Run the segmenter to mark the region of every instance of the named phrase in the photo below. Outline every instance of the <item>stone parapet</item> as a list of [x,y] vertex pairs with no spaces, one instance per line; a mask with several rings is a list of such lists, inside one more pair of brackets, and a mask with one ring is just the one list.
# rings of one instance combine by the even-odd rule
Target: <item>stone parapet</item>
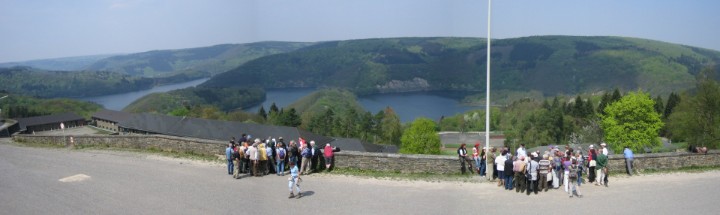
[[[87,147],[110,147],[140,149],[151,149],[172,152],[181,152],[205,155],[224,155],[227,142],[160,135],[85,135],[72,137],[74,144],[70,144],[69,137],[57,136],[27,135],[16,135],[12,138],[18,142],[22,142],[82,148]],[[460,173],[460,163],[457,156],[441,155],[413,155],[378,153],[346,151],[335,152],[335,167],[390,172],[413,173],[456,174]],[[694,166],[700,167],[715,166],[720,166],[720,151],[711,151],[706,154],[700,154],[684,152],[645,154],[639,154],[635,155],[634,163],[635,169],[640,171],[648,169],[663,170]],[[611,171],[623,171],[625,167],[625,160],[623,155],[609,155],[608,165]]]
[[32,135],[13,135],[14,141],[31,143],[73,147],[79,148],[92,147],[109,147],[139,149],[151,149],[172,152],[179,152],[209,155],[224,154],[227,143],[219,141],[208,140],[160,135],[85,135],[73,136],[73,143],[70,142],[70,136],[54,136]]

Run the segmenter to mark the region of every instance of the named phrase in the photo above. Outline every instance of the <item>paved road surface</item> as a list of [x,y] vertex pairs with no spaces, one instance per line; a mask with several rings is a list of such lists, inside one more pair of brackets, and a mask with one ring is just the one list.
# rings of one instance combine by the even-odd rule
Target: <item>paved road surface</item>
[[[231,179],[223,165],[159,157],[135,153],[18,147],[7,143],[8,138],[0,139],[0,214],[256,214],[469,214],[497,214],[501,213],[524,214],[557,214],[566,212],[569,204],[573,214],[718,214],[720,209],[717,198],[720,194],[720,171],[691,174],[677,174],[611,178],[610,187],[582,186],[584,197],[569,199],[565,193],[557,190],[530,196],[504,191],[490,183],[428,182],[393,181],[318,174],[304,177],[302,188],[307,196],[300,199],[288,199],[287,178],[273,175],[257,178]],[[83,173],[90,178],[75,177],[79,181],[63,182],[58,180]]]

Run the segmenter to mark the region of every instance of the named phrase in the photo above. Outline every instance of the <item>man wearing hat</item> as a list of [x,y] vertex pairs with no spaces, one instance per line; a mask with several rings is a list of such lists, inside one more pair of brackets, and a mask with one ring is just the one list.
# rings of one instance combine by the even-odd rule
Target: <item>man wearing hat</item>
[[603,142],[599,145],[602,147],[602,154],[605,154],[603,155],[608,156],[609,154],[608,155],[608,150],[606,146],[607,146],[605,142]]

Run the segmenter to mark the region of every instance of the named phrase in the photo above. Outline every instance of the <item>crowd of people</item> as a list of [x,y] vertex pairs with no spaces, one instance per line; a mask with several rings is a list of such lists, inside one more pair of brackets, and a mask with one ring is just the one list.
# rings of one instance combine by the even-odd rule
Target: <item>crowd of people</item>
[[[263,140],[257,138],[252,141],[250,136],[246,134],[242,134],[241,138],[237,140],[233,136],[226,149],[226,154],[228,173],[235,179],[239,179],[245,177],[259,177],[270,174],[275,174],[278,176],[284,176],[287,171],[290,175],[288,181],[288,185],[290,192],[289,198],[301,197],[300,187],[298,183],[301,181],[300,175],[305,175],[323,170],[328,170],[332,167],[335,148],[328,143],[322,149],[313,141],[307,142],[301,138],[297,141],[291,140],[287,145],[281,136],[277,139],[270,137]],[[294,195],[293,188],[297,189],[297,195]]]
[[[479,142],[473,148],[472,159],[469,159],[464,144],[459,147],[458,152],[463,173],[467,169],[478,174],[482,177],[488,177],[492,181],[497,181],[497,185],[507,190],[514,190],[519,193],[536,194],[541,191],[546,193],[548,189],[558,189],[562,187],[569,197],[583,197],[579,187],[583,184],[583,173],[587,173],[587,183],[593,183],[597,186],[608,186],[608,149],[605,143],[600,144],[601,148],[596,150],[594,145],[590,145],[587,155],[580,147],[576,150],[567,145],[562,149],[552,146],[542,153],[538,151],[528,153],[523,143],[513,154],[507,147],[496,148],[492,147],[488,150],[484,146],[481,150]],[[632,173],[632,151],[626,148],[624,152],[627,160],[628,174]],[[476,168],[472,168],[470,160],[474,161]],[[486,176],[486,169],[488,173],[492,172],[492,176]],[[485,163],[486,159],[489,165]]]

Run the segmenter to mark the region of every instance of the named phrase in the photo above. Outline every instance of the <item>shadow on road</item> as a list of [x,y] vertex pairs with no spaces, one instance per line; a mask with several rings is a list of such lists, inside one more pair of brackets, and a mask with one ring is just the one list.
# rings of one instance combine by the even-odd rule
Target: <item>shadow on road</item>
[[313,191],[306,191],[302,192],[303,196],[304,197],[308,197],[313,195],[316,193]]

